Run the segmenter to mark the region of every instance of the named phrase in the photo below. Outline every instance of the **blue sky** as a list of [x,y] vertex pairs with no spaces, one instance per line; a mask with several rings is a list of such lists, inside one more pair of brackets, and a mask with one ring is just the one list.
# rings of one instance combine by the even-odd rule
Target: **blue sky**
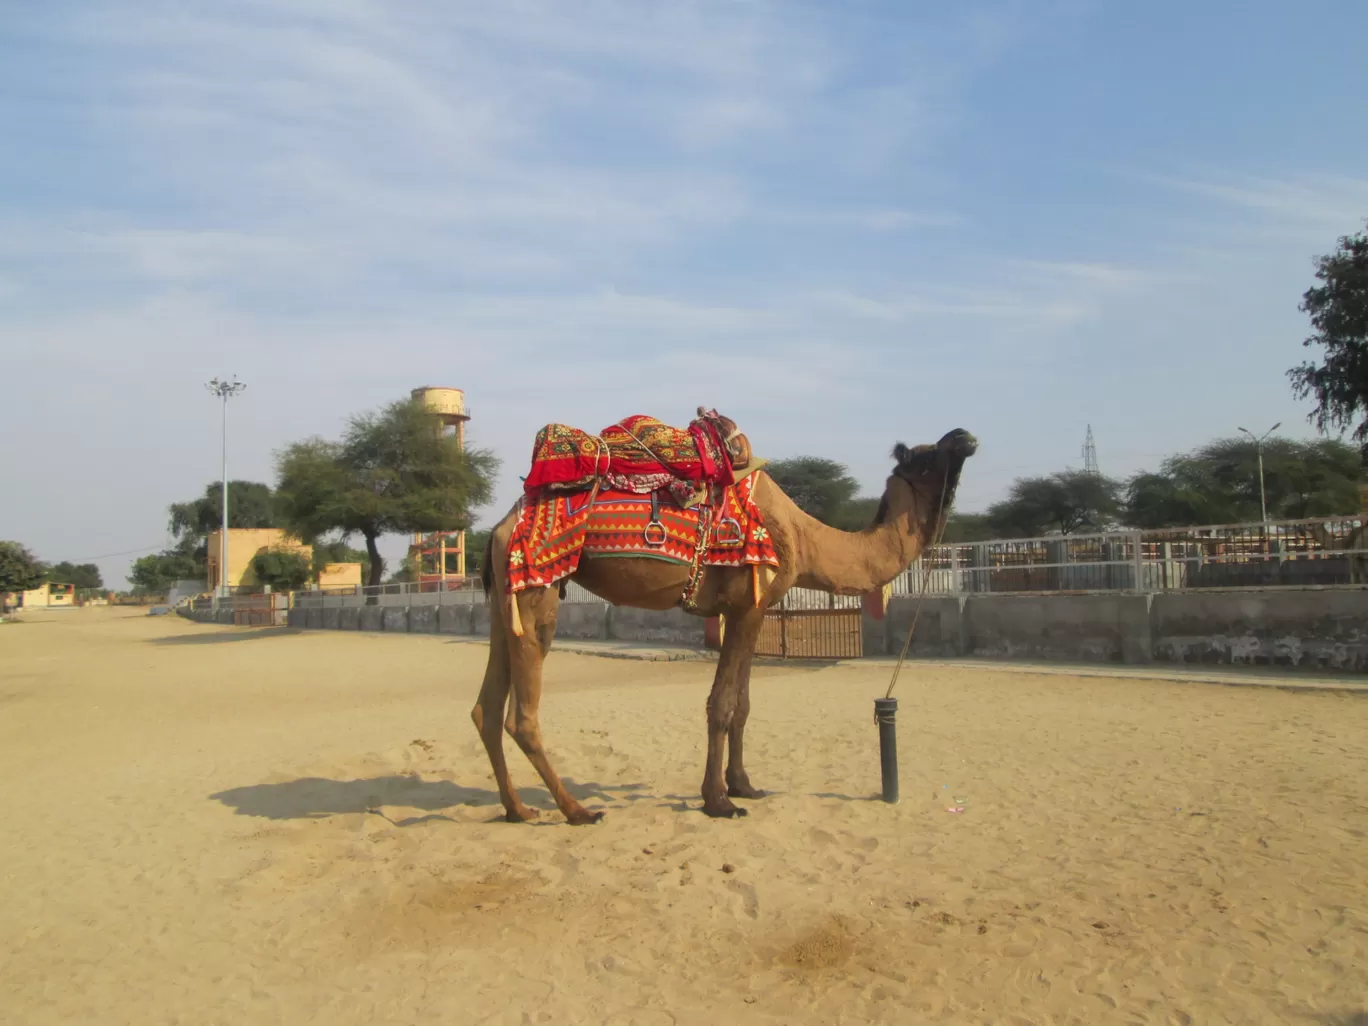
[[218,410],[201,383],[234,372],[251,386],[232,408],[232,474],[270,481],[273,451],[429,383],[466,389],[474,439],[505,458],[494,518],[514,499],[536,428],[554,420],[596,429],[634,411],[682,422],[702,403],[738,419],[760,454],[837,457],[877,493],[893,441],[924,442],[962,425],[983,442],[963,479],[960,508],[983,509],[1017,476],[1077,466],[1087,424],[1093,424],[1103,471],[1123,476],[1241,425],[1311,434],[1285,380],[1308,328],[1296,304],[1312,280],[1312,259],[1368,218],[1368,138],[1362,133],[1368,5],[1356,3],[785,3],[760,0],[482,3],[306,0],[15,4],[0,30],[0,335],[7,388],[0,537],[21,539],[48,560],[95,557],[117,583],[132,555],[165,543],[165,505],[198,493],[218,472]]

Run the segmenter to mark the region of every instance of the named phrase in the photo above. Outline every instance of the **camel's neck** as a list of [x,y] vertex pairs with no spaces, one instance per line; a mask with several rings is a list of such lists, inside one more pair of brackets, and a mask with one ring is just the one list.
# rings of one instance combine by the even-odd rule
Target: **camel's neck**
[[915,517],[906,511],[890,512],[883,522],[859,532],[845,532],[822,523],[804,512],[770,480],[766,479],[766,505],[780,508],[784,520],[793,525],[793,556],[798,573],[795,584],[845,594],[862,594],[879,590],[915,561],[928,542]]

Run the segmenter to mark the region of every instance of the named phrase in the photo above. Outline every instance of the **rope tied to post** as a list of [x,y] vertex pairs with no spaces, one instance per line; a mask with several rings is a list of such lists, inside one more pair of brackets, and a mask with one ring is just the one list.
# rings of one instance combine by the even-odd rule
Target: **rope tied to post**
[[[914,613],[884,698],[891,699],[921,612],[924,599],[930,584],[930,573],[927,569],[923,574],[923,579]],[[945,508],[946,491],[950,470],[947,464],[940,495],[936,521],[937,529],[931,545],[923,553],[933,550],[938,547],[946,529],[948,519]],[[878,722],[878,714],[876,710],[875,721]]]

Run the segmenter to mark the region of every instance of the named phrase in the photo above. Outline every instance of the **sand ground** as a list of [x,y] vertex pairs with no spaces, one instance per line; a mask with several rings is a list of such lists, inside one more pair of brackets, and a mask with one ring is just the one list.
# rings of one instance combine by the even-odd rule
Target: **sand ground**
[[[0,1023],[11,1024],[544,1024],[1053,1023],[1368,1023],[1368,700],[1362,696],[914,665],[900,685],[901,805],[881,804],[871,698],[885,685],[886,665],[759,667],[747,748],[752,781],[775,792],[742,821],[711,822],[698,811],[708,665],[552,656],[542,714],[553,759],[581,799],[610,813],[599,827],[568,828],[552,810],[537,826],[503,824],[483,752],[467,718],[485,661],[481,646],[429,637],[218,628],[116,609],[50,614],[0,628]],[[530,767],[509,745],[515,778],[531,803],[551,808]]]

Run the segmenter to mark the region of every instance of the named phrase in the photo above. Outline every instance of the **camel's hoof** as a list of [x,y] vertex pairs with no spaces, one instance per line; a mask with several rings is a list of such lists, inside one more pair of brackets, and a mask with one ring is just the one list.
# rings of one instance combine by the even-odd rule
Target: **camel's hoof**
[[573,815],[567,817],[568,824],[576,826],[596,824],[603,820],[606,814],[604,811],[594,811],[583,810]]
[[532,808],[523,807],[521,808],[505,812],[505,820],[510,823],[529,822],[538,819],[538,812]]
[[727,793],[729,797],[753,800],[761,799],[767,796],[768,792],[747,785],[745,786],[729,786]]
[[704,813],[712,818],[741,818],[748,815],[748,810],[729,804],[715,808],[709,808],[706,804],[703,809]]

